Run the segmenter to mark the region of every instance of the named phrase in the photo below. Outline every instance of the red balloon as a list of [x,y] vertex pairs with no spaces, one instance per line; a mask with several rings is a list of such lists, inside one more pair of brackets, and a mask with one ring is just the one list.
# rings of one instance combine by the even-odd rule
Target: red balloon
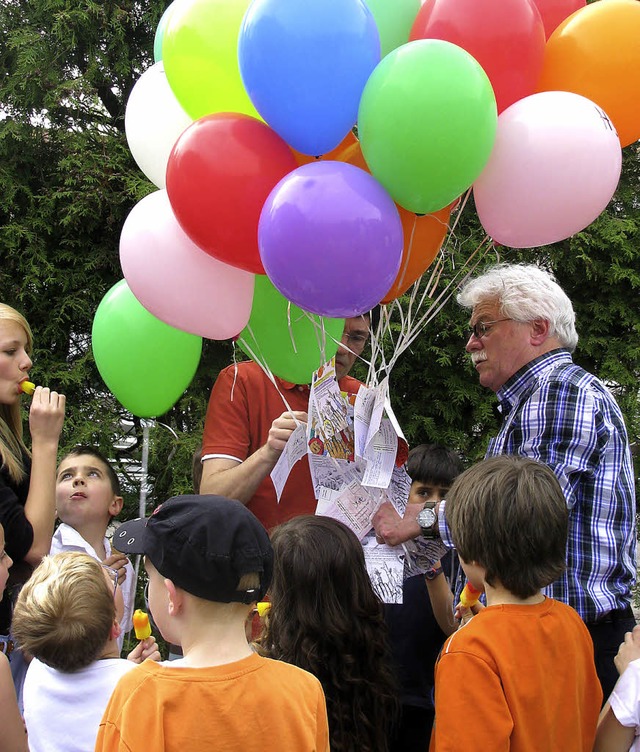
[[534,0],[543,20],[546,37],[548,39],[556,28],[567,18],[576,11],[586,6],[586,0]]
[[543,64],[545,41],[544,26],[539,12],[533,0],[426,0],[417,15],[411,31],[410,41],[421,39],[438,39],[451,42],[463,48],[477,60],[486,72],[494,89],[499,113],[520,99],[534,93]]
[[270,192],[282,178],[298,166],[293,153],[284,141],[264,123],[250,116],[237,113],[216,113],[200,118],[185,130],[174,145],[167,167],[166,188],[172,208],[181,227],[194,243],[212,256],[230,265],[255,273],[265,274],[258,248],[257,231],[262,207]]

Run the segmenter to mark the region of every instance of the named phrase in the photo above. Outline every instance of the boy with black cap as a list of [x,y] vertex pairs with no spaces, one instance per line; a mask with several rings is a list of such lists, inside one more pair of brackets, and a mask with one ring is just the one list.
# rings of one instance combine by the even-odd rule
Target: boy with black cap
[[95,752],[111,750],[170,750],[241,749],[245,752],[305,752],[330,750],[325,700],[320,683],[310,674],[290,664],[264,658],[253,652],[246,641],[244,624],[252,604],[263,597],[270,583],[273,566],[273,552],[267,533],[255,516],[243,504],[215,495],[175,497],[160,505],[149,518],[124,523],[114,534],[114,545],[125,554],[144,554],[149,581],[149,605],[155,622],[166,640],[183,645],[184,659],[155,665],[149,661],[134,669],[117,684],[100,726]]

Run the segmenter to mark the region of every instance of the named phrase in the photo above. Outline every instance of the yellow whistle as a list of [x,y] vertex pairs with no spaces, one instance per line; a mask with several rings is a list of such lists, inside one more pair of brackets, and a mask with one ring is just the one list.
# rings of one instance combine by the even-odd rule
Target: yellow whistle
[[132,619],[136,637],[139,640],[143,640],[151,636],[152,631],[147,613],[138,608],[134,613]]
[[19,386],[20,386],[20,391],[28,395],[33,395],[36,387],[34,383],[24,380],[26,381],[21,382]]
[[270,609],[272,603],[263,601],[256,604],[256,609],[260,618],[263,618]]

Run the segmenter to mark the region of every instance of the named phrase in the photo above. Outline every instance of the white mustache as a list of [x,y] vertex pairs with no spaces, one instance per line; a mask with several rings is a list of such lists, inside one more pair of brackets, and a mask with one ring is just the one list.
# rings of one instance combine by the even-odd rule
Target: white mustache
[[471,355],[471,359],[474,366],[478,363],[482,362],[487,360],[487,355],[483,352],[476,352]]

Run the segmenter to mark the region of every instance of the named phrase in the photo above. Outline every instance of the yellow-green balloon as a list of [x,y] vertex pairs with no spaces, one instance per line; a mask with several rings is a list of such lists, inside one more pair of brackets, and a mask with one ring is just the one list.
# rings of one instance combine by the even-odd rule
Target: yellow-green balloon
[[240,75],[237,52],[239,31],[250,0],[179,0],[174,3],[165,27],[162,43],[162,57],[169,85],[184,110],[194,119],[216,112],[239,112],[261,119],[246,92]]
[[[335,355],[344,329],[344,319],[327,318],[305,312],[283,297],[265,275],[256,275],[252,312],[247,326],[240,334],[238,344],[245,353],[284,380],[298,384],[308,384],[317,368]],[[322,346],[323,335],[325,340],[324,352]]]
[[380,35],[381,53],[382,58],[390,52],[408,41],[411,29],[421,5],[420,0],[364,0],[373,15]]
[[478,62],[462,48],[446,41],[428,39],[409,42],[388,54],[375,69],[366,84],[359,104],[358,133],[362,151],[371,173],[383,185],[398,204],[409,211],[427,215],[445,207],[471,186],[486,164],[494,144],[497,126],[497,110],[494,92],[486,74]]
[[101,376],[108,388],[127,410],[136,416],[147,418],[162,415],[174,405],[193,379],[201,357],[202,338],[171,327],[153,316],[137,300],[123,279],[109,290],[97,308],[92,326],[92,347],[95,361]]

